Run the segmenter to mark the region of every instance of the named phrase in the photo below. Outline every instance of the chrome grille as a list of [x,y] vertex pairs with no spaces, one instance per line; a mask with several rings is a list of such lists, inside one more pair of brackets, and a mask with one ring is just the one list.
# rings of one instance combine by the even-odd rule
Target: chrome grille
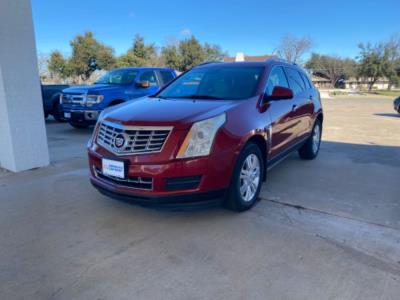
[[97,143],[101,146],[118,155],[123,155],[160,152],[168,137],[173,127],[136,126],[125,126],[118,124],[107,122],[101,122],[97,136]]
[[61,99],[62,104],[81,105],[83,105],[85,101],[85,95],[81,94],[62,94]]

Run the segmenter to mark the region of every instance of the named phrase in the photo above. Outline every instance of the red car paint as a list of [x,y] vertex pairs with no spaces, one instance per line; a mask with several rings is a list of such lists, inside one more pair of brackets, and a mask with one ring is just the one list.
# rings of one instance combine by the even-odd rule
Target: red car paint
[[[110,194],[129,196],[150,201],[159,197],[187,196],[182,200],[190,202],[193,194],[226,191],[231,183],[232,174],[239,154],[247,142],[252,141],[259,145],[265,155],[265,165],[269,167],[309,137],[316,119],[322,117],[322,110],[318,91],[311,85],[302,92],[287,100],[275,100],[263,102],[266,84],[271,70],[276,67],[290,68],[302,72],[297,66],[277,60],[270,60],[265,62],[251,63],[216,63],[203,65],[196,68],[228,68],[232,66],[260,66],[264,68],[254,96],[244,100],[210,100],[164,99],[149,97],[117,106],[105,114],[103,120],[125,126],[172,126],[173,128],[160,153],[155,153],[128,155],[121,157],[97,144],[98,123],[88,148],[91,181],[94,186]],[[216,134],[209,156],[179,159],[176,156],[193,123],[222,114],[226,113],[226,121]],[[94,173],[94,168],[102,169],[102,158],[123,159],[126,163],[128,177],[151,177],[154,185],[150,191],[125,186],[98,176]],[[201,181],[195,188],[178,190],[166,190],[167,178],[201,176]]]

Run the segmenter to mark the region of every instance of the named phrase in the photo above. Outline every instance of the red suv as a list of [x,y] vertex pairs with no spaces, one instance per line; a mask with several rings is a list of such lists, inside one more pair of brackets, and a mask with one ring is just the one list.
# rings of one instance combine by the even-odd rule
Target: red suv
[[109,108],[101,114],[88,147],[89,160],[92,184],[102,193],[113,197],[134,199],[140,203],[188,203],[218,199],[223,199],[227,207],[237,211],[247,210],[255,204],[268,169],[296,149],[302,159],[312,159],[317,156],[320,145],[323,117],[319,93],[303,70],[296,65],[275,59],[262,62],[208,63],[198,66],[180,76],[155,95]]

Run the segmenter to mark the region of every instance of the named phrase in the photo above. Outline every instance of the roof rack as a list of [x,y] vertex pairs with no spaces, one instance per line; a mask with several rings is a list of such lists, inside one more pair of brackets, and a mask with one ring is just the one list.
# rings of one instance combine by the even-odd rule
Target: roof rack
[[223,63],[223,61],[208,61],[201,63],[195,66],[199,66],[215,63]]
[[297,64],[293,62],[289,62],[288,60],[281,58],[271,57],[273,58],[268,58],[266,61],[272,60],[285,63],[294,65],[298,65]]

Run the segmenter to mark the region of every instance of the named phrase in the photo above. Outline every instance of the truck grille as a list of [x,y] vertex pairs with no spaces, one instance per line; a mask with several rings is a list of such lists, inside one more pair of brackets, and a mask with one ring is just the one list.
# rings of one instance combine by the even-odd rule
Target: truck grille
[[69,93],[67,94],[62,94],[61,97],[61,103],[64,104],[79,105],[83,105],[85,101],[85,95],[81,94],[75,94]]
[[123,155],[160,152],[168,137],[173,127],[134,126],[125,126],[118,124],[107,122],[101,122],[97,136],[97,143],[101,146],[118,155]]

